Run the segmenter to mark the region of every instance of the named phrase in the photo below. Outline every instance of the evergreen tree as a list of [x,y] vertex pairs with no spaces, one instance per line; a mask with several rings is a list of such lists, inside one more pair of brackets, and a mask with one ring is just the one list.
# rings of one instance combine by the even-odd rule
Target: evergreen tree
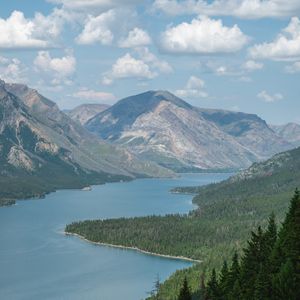
[[178,300],[192,300],[192,298],[190,290],[188,286],[188,283],[186,278],[185,276],[182,287],[179,294]]
[[273,287],[274,293],[272,299],[277,300],[281,300],[283,299],[288,300],[298,300],[300,295],[299,292],[299,285],[297,285],[297,281],[295,276],[294,267],[291,260],[289,259],[288,261],[281,266],[279,273],[275,274],[274,276],[273,283]]
[[213,300],[219,299],[221,294],[220,292],[219,285],[218,283],[215,269],[213,269],[212,272],[211,277],[208,283],[207,284],[207,295],[208,299]]
[[241,264],[241,285],[243,297],[246,299],[254,299],[254,288],[257,274],[259,273],[262,264],[266,259],[264,256],[265,253],[263,245],[264,241],[264,234],[261,228],[262,227],[258,227],[257,233],[251,231],[251,238],[248,242],[248,246],[244,249],[244,253]]
[[230,289],[230,287],[228,285],[228,277],[229,271],[228,266],[226,260],[225,260],[222,267],[219,280],[219,285],[221,297],[223,300],[223,298],[226,299],[225,295],[227,294]]
[[262,265],[261,264],[260,270],[256,277],[255,281],[254,290],[254,295],[253,299],[255,300],[259,300],[272,299],[271,297],[270,299],[270,292],[271,278],[267,272],[265,267]]
[[273,283],[273,290],[276,291],[276,294],[283,294],[278,292],[279,287],[283,288],[284,284],[279,283],[283,281],[282,277],[285,277],[287,273],[294,278],[295,282],[287,281],[284,290],[287,290],[287,283],[291,284],[290,289],[294,289],[295,293],[300,296],[300,226],[300,195],[297,188],[290,204],[289,210],[284,221],[281,229],[279,233],[278,240],[275,246],[271,261],[271,264],[273,267],[274,278]]

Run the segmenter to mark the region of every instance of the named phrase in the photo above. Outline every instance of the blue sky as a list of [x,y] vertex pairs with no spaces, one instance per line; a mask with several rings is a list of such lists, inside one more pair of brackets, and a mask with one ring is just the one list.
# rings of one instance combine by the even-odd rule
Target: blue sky
[[37,89],[43,94],[58,103],[61,108],[71,108],[83,103],[107,103],[111,104],[124,97],[148,90],[169,90],[194,105],[202,107],[236,110],[257,114],[270,123],[279,124],[290,122],[300,122],[300,0],[210,0],[159,0],[147,1],[125,0],[11,0],[0,2],[0,73],[2,78],[9,82],[21,82]]

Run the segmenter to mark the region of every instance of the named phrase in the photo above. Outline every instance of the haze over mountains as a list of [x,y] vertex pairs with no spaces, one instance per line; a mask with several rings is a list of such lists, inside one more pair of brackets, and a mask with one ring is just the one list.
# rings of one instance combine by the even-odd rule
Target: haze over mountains
[[75,121],[79,122],[82,126],[86,123],[93,117],[97,114],[105,110],[110,107],[109,105],[105,104],[83,104],[73,109],[65,111],[66,114]]
[[256,115],[222,110],[202,109],[192,106],[181,99],[166,91],[150,91],[123,99],[104,111],[97,114],[84,124],[87,129],[109,142],[124,147],[142,159],[146,159],[157,162],[161,165],[177,171],[183,171],[197,169],[222,169],[247,167],[253,162],[268,158],[276,153],[293,148],[294,145],[274,132],[267,123]]

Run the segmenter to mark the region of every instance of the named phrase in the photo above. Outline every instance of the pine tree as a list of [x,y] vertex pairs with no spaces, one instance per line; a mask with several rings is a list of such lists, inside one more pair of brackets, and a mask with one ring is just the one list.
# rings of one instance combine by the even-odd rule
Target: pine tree
[[248,246],[244,250],[244,255],[242,259],[241,266],[241,286],[244,299],[253,299],[254,295],[254,289],[256,277],[259,272],[261,265],[266,259],[264,255],[264,249],[263,245],[264,241],[264,234],[261,228],[262,227],[258,227],[257,233],[251,231],[251,238],[248,242]]
[[260,270],[256,277],[255,281],[254,290],[254,294],[253,299],[255,300],[259,300],[272,299],[269,294],[270,294],[271,277],[269,275],[271,275],[267,273],[266,268],[262,265],[261,264]]
[[[272,286],[278,295],[278,288],[280,285],[283,289],[283,284],[280,284],[282,281],[281,277],[287,276],[285,274],[289,273],[295,280],[295,288],[293,282],[289,281],[285,284],[292,284],[291,289],[295,289],[294,290],[296,294],[300,295],[300,226],[300,195],[298,190],[296,189],[295,193],[291,201],[289,209],[278,236],[278,240],[275,246],[272,257],[271,262],[272,267],[273,266],[274,279]],[[285,286],[285,291],[287,288]]]
[[230,289],[230,287],[228,285],[228,277],[229,271],[228,266],[226,260],[225,260],[222,267],[219,280],[219,285],[221,297],[222,299],[226,299],[225,295],[227,294]]
[[208,299],[212,300],[216,300],[220,298],[220,292],[219,285],[218,283],[215,269],[213,269],[212,272],[211,277],[208,283],[207,284],[207,295]]
[[281,266],[279,273],[278,273],[274,275],[273,284],[274,293],[272,299],[277,300],[283,300],[281,299],[290,300],[295,300],[299,299],[299,286],[297,286],[297,283],[294,271],[294,267],[291,260],[289,259],[288,261]]
[[179,294],[178,300],[192,300],[192,298],[190,290],[188,286],[188,283],[186,278],[185,276],[182,287]]

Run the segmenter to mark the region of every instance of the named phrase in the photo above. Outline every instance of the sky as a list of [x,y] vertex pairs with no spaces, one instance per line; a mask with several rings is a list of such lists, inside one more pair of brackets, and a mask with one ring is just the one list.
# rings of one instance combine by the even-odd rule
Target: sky
[[150,90],[168,90],[197,107],[225,109],[257,114],[271,124],[280,124],[300,121],[300,0],[154,0],[150,1],[126,0],[0,0],[0,78],[8,82],[25,83],[58,104],[61,109],[69,109],[84,103],[103,103],[112,104],[122,98]]

